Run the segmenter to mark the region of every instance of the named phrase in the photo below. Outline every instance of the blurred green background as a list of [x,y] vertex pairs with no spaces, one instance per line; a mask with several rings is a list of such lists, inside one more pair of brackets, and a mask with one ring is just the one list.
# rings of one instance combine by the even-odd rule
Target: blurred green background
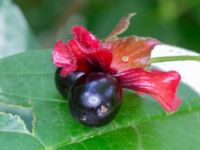
[[51,0],[13,0],[14,3],[20,7],[34,35],[39,42],[40,46],[47,48],[52,47],[57,39],[62,39],[66,42],[70,37],[70,27],[74,24],[83,24],[99,38],[104,38],[111,30],[119,20],[122,17],[131,12],[137,12],[137,16],[132,19],[132,23],[129,29],[124,35],[133,34],[141,36],[149,36],[154,37],[160,40],[164,43],[170,44],[194,50],[200,52],[200,0]]

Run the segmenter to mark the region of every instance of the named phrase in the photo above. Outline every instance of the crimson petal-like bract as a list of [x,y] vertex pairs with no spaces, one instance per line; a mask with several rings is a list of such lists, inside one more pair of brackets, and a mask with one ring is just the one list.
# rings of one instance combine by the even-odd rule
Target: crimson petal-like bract
[[71,50],[72,50],[75,55],[77,59],[78,65],[79,63],[77,70],[83,71],[81,70],[86,70],[86,72],[90,72],[95,70],[98,71],[106,71],[109,69],[112,59],[112,53],[108,48],[104,48],[102,47],[102,43],[92,34],[88,31],[82,26],[78,25],[79,26],[74,26],[72,29],[72,34],[73,32],[74,39],[73,39],[67,43],[67,44]]
[[75,39],[80,43],[87,49],[94,49],[92,50],[100,48],[101,44],[100,40],[97,38],[85,28],[83,26],[77,25],[78,26],[73,26],[72,31],[72,33]]
[[63,76],[65,76],[76,70],[76,61],[73,54],[66,46],[62,41],[58,41],[55,45],[53,49],[52,56],[53,64],[54,64],[58,67],[62,68],[60,75]]
[[62,76],[66,76],[76,70],[77,71],[82,71],[87,73],[95,71],[108,71],[109,68],[112,60],[112,53],[109,49],[101,47],[101,42],[92,34],[88,31],[83,26],[77,25],[72,28],[72,33],[74,37],[74,38],[70,40],[65,44],[61,41],[58,42],[55,46],[52,54],[53,62],[57,67],[61,67],[62,69],[61,74]]
[[156,70],[147,71],[142,68],[137,68],[135,69],[130,69],[115,75],[115,76],[119,81],[123,87],[128,88],[134,90],[139,93],[144,93],[149,95],[156,99],[166,111],[170,112],[172,111],[176,111],[181,102],[180,98],[176,96],[176,93],[177,87],[180,81],[180,75],[176,72],[174,71],[164,72]]

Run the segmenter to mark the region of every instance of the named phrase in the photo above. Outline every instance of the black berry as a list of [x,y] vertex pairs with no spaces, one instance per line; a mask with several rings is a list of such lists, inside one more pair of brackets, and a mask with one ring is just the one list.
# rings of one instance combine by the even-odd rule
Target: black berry
[[68,76],[64,77],[60,76],[60,73],[61,69],[59,68],[57,68],[55,74],[55,81],[56,87],[60,93],[64,98],[67,98],[68,96],[69,91],[74,83],[75,83],[77,79],[81,77],[84,73],[82,72],[74,72],[72,73]]
[[87,126],[101,126],[106,124],[112,120],[116,115],[120,107],[121,101],[122,89],[117,80],[110,75],[109,74],[101,73],[93,73],[89,74],[86,74],[79,78],[72,88],[69,103],[70,110],[73,117],[83,124]]

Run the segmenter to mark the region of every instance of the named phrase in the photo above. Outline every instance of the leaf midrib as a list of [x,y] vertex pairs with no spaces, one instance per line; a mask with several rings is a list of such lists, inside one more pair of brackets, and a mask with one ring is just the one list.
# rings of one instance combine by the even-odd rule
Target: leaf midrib
[[158,120],[167,119],[168,117],[172,117],[177,116],[184,115],[192,113],[199,112],[200,110],[200,106],[196,108],[194,110],[194,107],[191,111],[191,109],[183,109],[180,111],[172,115],[163,115],[162,113],[158,115],[156,115],[150,118],[151,119],[141,120],[137,122],[135,121],[128,122],[126,125],[122,125],[120,126],[118,125],[114,128],[109,129],[111,130],[107,130],[100,132],[92,132],[92,138],[90,135],[91,133],[85,136],[81,136],[81,137],[85,137],[80,139],[77,138],[76,137],[74,141],[74,136],[72,141],[70,138],[69,142],[66,143],[66,141],[62,143],[56,145],[52,148],[54,149],[57,150],[55,149],[61,148],[68,145],[79,143],[89,139],[93,138],[97,136],[99,136],[112,132],[116,130],[119,130],[130,127],[134,127],[144,124],[152,122]]

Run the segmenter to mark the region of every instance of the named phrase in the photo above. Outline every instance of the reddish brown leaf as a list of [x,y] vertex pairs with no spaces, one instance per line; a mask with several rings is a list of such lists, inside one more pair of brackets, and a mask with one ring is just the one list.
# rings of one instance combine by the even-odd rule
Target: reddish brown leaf
[[155,45],[159,44],[159,41],[158,41],[154,39],[146,38],[142,38],[131,36],[130,37],[122,38],[103,43],[103,46],[112,50],[113,55],[113,59],[111,65],[111,69],[117,70],[115,71],[118,72],[122,72],[122,71],[134,68],[142,68],[148,66],[150,63],[150,59],[151,51]]

